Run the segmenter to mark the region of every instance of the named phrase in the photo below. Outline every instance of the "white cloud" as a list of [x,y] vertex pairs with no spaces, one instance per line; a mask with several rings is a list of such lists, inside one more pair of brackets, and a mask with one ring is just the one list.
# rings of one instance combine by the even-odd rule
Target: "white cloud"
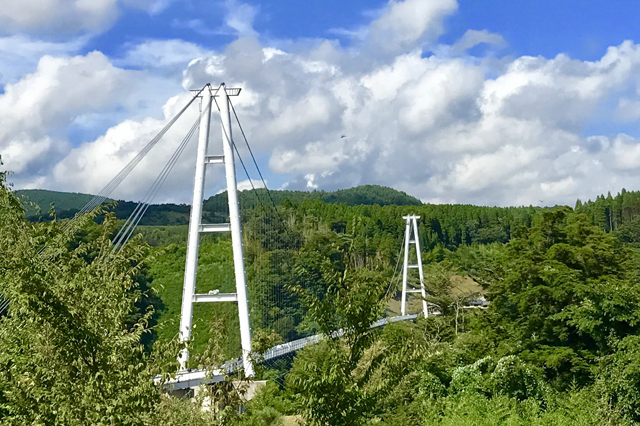
[[[96,193],[147,143],[186,100],[183,96],[178,102],[172,97],[166,104],[163,112],[160,108],[170,94],[182,92],[180,78],[164,79],[146,71],[128,70],[115,67],[109,59],[99,52],[93,52],[84,56],[58,57],[44,56],[40,61],[35,72],[25,76],[17,83],[5,85],[5,93],[0,95],[0,153],[7,169],[15,172],[13,179],[19,187],[35,187],[64,190],[73,188],[77,191]],[[177,124],[177,132],[171,132],[165,136],[166,144],[150,157],[116,196],[134,198],[144,194],[175,147],[195,119],[195,105],[189,116]],[[91,133],[105,129],[109,130],[93,142],[81,140],[78,147],[68,140],[68,132],[71,127]],[[192,173],[192,165],[188,162],[176,165],[176,172],[186,173],[179,182]],[[163,199],[169,199],[174,192],[172,182],[168,182]],[[119,117],[130,117],[118,124]]]
[[225,3],[226,12],[224,20],[226,26],[235,32],[239,37],[256,36],[257,34],[253,27],[253,22],[257,13],[257,9],[253,6],[249,4],[240,2],[237,0],[226,0]]
[[129,45],[123,57],[114,61],[116,65],[121,66],[138,68],[173,76],[174,79],[180,80],[182,71],[187,67],[190,62],[196,59],[212,55],[212,52],[192,43],[177,39],[161,40],[154,40],[153,39]]
[[202,35],[210,36],[221,35],[244,37],[257,37],[258,34],[253,27],[253,23],[258,11],[258,7],[236,0],[225,0],[220,3],[223,16],[222,25],[217,26],[213,26],[206,20],[198,18],[190,19],[175,19],[170,23],[173,27],[181,29],[188,29]]
[[487,44],[499,46],[503,46],[506,42],[502,36],[498,34],[492,33],[486,30],[467,30],[463,36],[451,47],[451,51],[455,54],[459,54],[480,44]]
[[78,37],[73,40],[64,42],[57,42],[38,40],[22,35],[11,35],[13,36],[0,37],[0,84],[15,83],[23,76],[34,71],[41,57],[45,55],[54,56],[68,56],[76,53],[87,43],[88,37]]
[[[169,100],[163,108],[163,117],[159,119],[147,118],[139,121],[127,120],[111,128],[96,140],[73,149],[55,166],[51,175],[51,183],[60,188],[74,187],[80,192],[97,193],[123,168],[138,154],[141,150],[188,101],[188,95],[180,95]],[[114,198],[133,199],[140,199],[151,186],[194,122],[197,116],[197,105],[194,106],[186,113],[140,163],[132,173],[114,193]],[[163,186],[159,201],[168,199],[184,202],[189,200],[191,191],[185,191],[193,181],[193,164],[197,136],[193,138]],[[207,177],[209,181],[220,178],[222,170],[209,167],[207,171]],[[209,193],[220,186],[214,183],[209,189]],[[211,146],[212,152],[217,147]]]
[[[634,109],[640,102],[640,46],[628,41],[609,48],[599,61],[580,61],[567,56],[503,58],[499,61],[465,56],[464,50],[480,43],[502,43],[500,36],[483,31],[469,31],[453,46],[436,46],[445,18],[457,9],[455,1],[430,1],[391,1],[372,22],[361,45],[345,48],[330,40],[263,42],[253,32],[254,11],[238,12],[237,39],[216,53],[179,40],[149,41],[132,47],[116,65],[139,67],[145,71],[120,70],[97,53],[75,58],[74,67],[96,65],[90,76],[55,71],[73,59],[46,59],[33,77],[24,77],[21,88],[57,86],[60,94],[76,86],[62,102],[60,118],[42,106],[35,115],[36,127],[28,128],[24,106],[11,94],[0,95],[0,118],[7,130],[0,129],[0,146],[24,183],[43,152],[58,162],[52,171],[36,174],[42,182],[60,189],[95,192],[153,136],[187,97],[170,97],[179,91],[178,71],[188,62],[181,79],[182,89],[223,82],[243,88],[242,95],[233,100],[255,154],[270,166],[270,181],[282,181],[273,174],[289,176],[286,188],[336,189],[361,184],[380,184],[398,188],[427,201],[499,205],[573,203],[577,197],[585,199],[610,190],[639,188],[640,144],[637,135],[584,133],[599,123],[611,128],[610,116],[632,123],[639,119]],[[71,120],[91,122],[91,114],[77,112],[86,105],[76,95],[82,91],[92,94],[98,80],[90,77],[99,70],[106,74],[99,78],[122,78],[120,85],[131,94],[122,102],[129,119],[114,125],[93,141],[72,148],[58,130]],[[189,201],[193,169],[192,150],[180,161],[163,197]],[[135,198],[145,192],[171,150],[153,154],[123,192],[123,197]],[[99,115],[108,110],[118,91],[114,86],[102,99],[92,100],[90,107]],[[168,136],[168,146],[174,146],[188,127],[193,115]],[[222,188],[221,168],[211,172],[211,192]],[[2,132],[12,131],[28,142],[10,144]],[[213,127],[211,149],[219,151],[219,128]],[[140,113],[133,113],[141,99],[147,100]],[[158,106],[170,98],[160,116]],[[165,83],[165,92],[155,93]]]
[[[237,187],[239,191],[251,190],[256,189],[263,188],[266,186],[265,185],[261,180],[257,179],[247,179],[240,181],[237,183]],[[268,181],[264,181],[267,185],[268,187]]]
[[115,106],[114,92],[124,96],[128,85],[123,71],[112,67],[106,57],[100,53],[94,52],[87,55],[68,58],[57,58],[45,56],[41,59],[35,72],[26,76],[17,83],[5,86],[5,93],[0,96],[0,151],[7,166],[15,172],[39,173],[39,167],[54,160],[69,144],[63,136],[66,129],[77,116],[85,112],[93,112]]
[[0,27],[5,31],[28,31],[45,32],[50,31],[68,33],[79,31],[101,31],[113,23],[118,15],[117,0],[78,0],[74,1],[58,0],[5,0],[0,11]]
[[640,119],[640,101],[636,100],[632,100],[625,98],[619,100],[615,113],[618,120],[626,122],[634,122]]
[[0,9],[0,32],[54,33],[99,32],[105,30],[113,24],[120,14],[120,3],[130,7],[142,9],[150,13],[158,13],[168,5],[171,0],[105,0],[4,0]]
[[165,10],[168,6],[176,0],[124,0],[123,3],[129,7],[137,8],[145,11],[151,15],[156,15],[160,13]]
[[[633,169],[640,154],[639,145],[604,136],[584,138],[582,132],[597,110],[634,83],[640,62],[639,47],[629,42],[610,48],[600,60],[593,62],[574,60],[562,54],[553,59],[526,57],[512,59],[504,68],[494,68],[492,61],[481,62],[435,55],[426,57],[412,46],[405,52],[380,65],[361,56],[372,53],[345,54],[339,46],[320,43],[302,52],[295,49],[274,56],[254,42],[241,52],[233,44],[225,52],[191,64],[185,75],[189,81],[206,81],[237,76],[236,84],[244,87],[248,103],[237,105],[252,143],[265,152],[273,152],[269,164],[274,172],[292,174],[288,188],[335,188],[367,183],[385,184],[407,191],[427,201],[470,202],[484,204],[572,203],[576,197],[587,198],[597,192],[635,186],[631,176],[622,177],[621,171]],[[241,58],[250,70],[236,72]],[[625,96],[635,96],[633,90]]]
[[380,17],[372,22],[369,28],[369,35],[370,41],[379,51],[393,55],[405,52],[424,42],[433,42],[443,33],[443,18],[455,12],[458,6],[456,0],[433,0],[429,1],[419,0],[409,0],[399,1],[391,0],[388,4],[387,8]]

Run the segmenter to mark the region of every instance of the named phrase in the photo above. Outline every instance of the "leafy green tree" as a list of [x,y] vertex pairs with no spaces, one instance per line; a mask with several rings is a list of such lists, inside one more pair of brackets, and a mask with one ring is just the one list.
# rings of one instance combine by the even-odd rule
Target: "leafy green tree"
[[484,326],[492,330],[494,339],[499,340],[502,353],[518,353],[525,359],[544,368],[548,377],[556,380],[558,385],[565,386],[576,380],[583,384],[592,379],[591,370],[598,357],[612,352],[611,343],[616,339],[638,332],[640,293],[637,278],[637,269],[629,260],[629,253],[614,236],[591,224],[585,215],[572,213],[571,208],[565,207],[544,212],[540,223],[529,229],[522,229],[515,239],[506,245],[504,253],[497,261],[504,274],[489,285],[490,308]]
[[[152,311],[147,312],[133,320],[132,313],[137,311],[136,304],[142,295],[134,278],[140,271],[148,255],[147,247],[134,243],[126,246],[122,252],[112,255],[108,236],[114,223],[113,217],[107,217],[98,239],[69,249],[69,243],[73,237],[63,232],[57,222],[35,226],[23,220],[23,207],[5,184],[5,174],[0,174],[0,290],[10,301],[9,313],[0,319],[0,414],[3,424],[76,425],[138,425],[151,424],[154,410],[160,394],[153,380],[153,364],[142,343]],[[86,223],[94,218],[90,215],[79,220]]]
[[313,292],[299,286],[293,289],[298,293],[309,310],[309,314],[327,338],[316,346],[302,351],[296,358],[291,372],[287,377],[287,384],[295,405],[311,425],[358,425],[363,423],[375,402],[374,395],[363,389],[369,374],[355,372],[366,350],[370,347],[375,331],[369,328],[382,312],[385,283],[378,273],[362,269],[338,271],[328,260],[323,266],[324,279],[328,284],[325,296],[320,298]]
[[634,335],[625,338],[618,342],[614,353],[603,358],[596,385],[597,390],[611,406],[615,407],[628,417],[636,422],[640,421],[640,336]]

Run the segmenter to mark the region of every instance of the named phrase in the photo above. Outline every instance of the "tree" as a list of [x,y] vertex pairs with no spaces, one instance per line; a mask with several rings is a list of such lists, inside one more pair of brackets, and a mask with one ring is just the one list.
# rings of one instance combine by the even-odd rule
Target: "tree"
[[322,266],[322,276],[327,286],[325,294],[320,297],[313,291],[297,286],[291,289],[300,295],[314,321],[325,336],[325,340],[318,345],[302,351],[296,358],[291,372],[287,377],[287,383],[297,407],[310,425],[359,425],[364,421],[375,402],[374,394],[364,389],[369,374],[354,374],[365,352],[371,345],[375,331],[369,328],[381,313],[383,306],[385,283],[379,273],[362,269],[336,269],[336,264],[327,260]]
[[[140,272],[148,255],[147,247],[136,243],[125,245],[123,252],[112,254],[108,238],[115,221],[114,216],[106,216],[99,239],[71,245],[72,235],[65,233],[59,223],[32,225],[22,219],[24,211],[20,203],[5,184],[5,174],[0,174],[0,290],[11,302],[8,315],[0,319],[0,412],[3,424],[78,425],[143,425],[152,423],[152,415],[161,395],[153,381],[152,359],[145,352],[141,337],[148,332],[147,322],[151,315],[151,310],[135,318],[136,302],[143,296],[134,278]],[[78,219],[81,225],[90,222],[98,211]]]
[[517,353],[526,360],[544,368],[548,377],[562,387],[574,382],[585,383],[592,379],[591,369],[597,361],[597,357],[611,353],[614,340],[640,331],[640,293],[637,278],[637,268],[630,260],[629,251],[618,243],[614,235],[607,234],[600,228],[591,224],[585,215],[573,213],[569,207],[561,207],[544,213],[540,223],[529,229],[521,229],[516,238],[506,245],[504,253],[497,263],[504,275],[490,284],[488,294],[491,304],[482,326],[492,330],[494,338],[500,342],[504,354]]

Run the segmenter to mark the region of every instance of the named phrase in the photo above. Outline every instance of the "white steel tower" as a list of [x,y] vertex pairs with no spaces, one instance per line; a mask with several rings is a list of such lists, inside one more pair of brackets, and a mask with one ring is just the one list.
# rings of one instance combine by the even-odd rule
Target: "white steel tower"
[[[424,284],[424,278],[423,269],[418,231],[417,219],[420,219],[420,216],[413,215],[403,216],[406,221],[406,226],[404,240],[404,252],[403,275],[401,311],[401,315],[406,315],[406,307],[407,293],[421,293],[422,299],[424,317],[428,318],[428,308],[426,300],[426,292]],[[420,289],[416,289],[408,288],[408,269],[418,269],[420,282]],[[417,258],[417,264],[409,264],[409,258],[410,244],[414,244]]]
[[[251,336],[243,249],[236,179],[229,105],[229,96],[238,96],[240,89],[227,88],[223,82],[216,90],[207,84],[201,95],[202,99],[201,107],[202,115],[200,125],[194,183],[193,198],[189,222],[188,241],[181,312],[180,333],[180,341],[185,342],[191,339],[193,312],[193,304],[201,302],[236,302],[238,306],[244,372],[246,377],[253,376],[253,366],[249,356],[251,352]],[[234,262],[236,293],[199,294],[195,293],[200,232],[231,232]],[[210,164],[224,164],[225,168],[230,222],[223,224],[201,224],[205,175],[205,166]],[[211,111],[214,97],[216,98],[220,111],[222,134],[223,155],[208,155],[207,151],[209,135]],[[188,349],[183,349],[178,357],[182,371],[186,370],[189,354]]]

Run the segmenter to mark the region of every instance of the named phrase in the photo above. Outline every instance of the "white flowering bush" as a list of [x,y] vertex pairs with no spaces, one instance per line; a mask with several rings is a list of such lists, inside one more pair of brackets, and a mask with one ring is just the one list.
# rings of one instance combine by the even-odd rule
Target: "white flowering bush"
[[501,358],[496,364],[495,368],[490,376],[489,384],[494,395],[502,394],[522,401],[530,398],[543,399],[545,392],[545,386],[540,373],[514,355],[510,355]]
[[493,361],[491,357],[485,357],[472,364],[455,368],[452,373],[452,378],[449,389],[451,394],[464,393],[488,393],[489,389],[487,381],[487,373],[493,369]]

